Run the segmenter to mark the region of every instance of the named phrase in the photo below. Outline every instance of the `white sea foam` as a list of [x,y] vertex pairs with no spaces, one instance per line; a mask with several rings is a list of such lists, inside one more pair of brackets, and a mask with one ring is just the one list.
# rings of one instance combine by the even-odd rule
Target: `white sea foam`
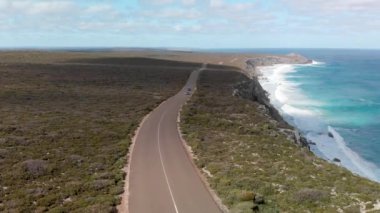
[[[332,127],[327,125],[324,121],[323,116],[323,112],[318,111],[318,107],[324,105],[324,103],[312,100],[305,96],[299,88],[300,84],[295,83],[287,80],[287,75],[297,72],[294,66],[324,66],[323,62],[313,61],[313,64],[303,65],[289,65],[283,64],[258,68],[262,74],[259,78],[260,83],[264,89],[268,92],[270,101],[279,111],[288,122],[298,128],[309,140],[313,141],[316,145],[311,147],[312,151],[321,157],[331,161],[336,158],[340,159],[340,164],[355,173],[380,182],[380,169],[373,164],[365,160],[347,146],[342,136]],[[333,135],[333,138],[328,135]]]
[[363,174],[367,177],[375,180],[380,181],[380,179],[377,179],[377,178],[374,171],[376,171],[376,165],[366,161],[355,152],[349,148],[343,138],[335,129],[328,125],[328,129],[331,134],[332,134],[335,141],[338,145],[340,149],[351,161],[358,170],[358,172],[356,173]]
[[286,104],[281,107],[280,111],[285,117],[289,117],[286,119],[293,125],[297,127],[301,127],[303,128],[299,128],[304,132],[308,132],[313,131],[318,132],[322,132],[325,130],[325,126],[320,120],[316,112],[310,110],[298,108],[287,104]]
[[312,65],[325,65],[325,63],[323,62],[321,62],[313,60],[311,64]]

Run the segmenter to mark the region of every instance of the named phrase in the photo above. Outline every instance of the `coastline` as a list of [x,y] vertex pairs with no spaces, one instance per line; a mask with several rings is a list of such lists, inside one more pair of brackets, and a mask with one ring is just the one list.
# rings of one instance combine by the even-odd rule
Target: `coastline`
[[[296,87],[298,85],[293,85],[285,80],[285,76],[289,73],[296,72],[294,66],[311,66],[318,65],[321,63],[313,61],[306,63],[299,63],[295,62],[285,63],[267,63],[256,65],[250,61],[247,61],[247,69],[254,86],[250,88],[252,95],[243,97],[258,101],[268,109],[273,118],[281,123],[281,121],[294,128],[294,141],[301,146],[306,147],[317,156],[329,162],[345,168],[358,175],[369,179],[373,181],[380,182],[379,176],[372,172],[377,166],[363,159],[355,152],[347,146],[343,138],[334,127],[328,125],[319,120],[318,115],[312,113],[308,111],[300,109],[284,103],[288,101],[286,94],[277,87],[283,87],[282,90],[293,90],[291,91],[300,93],[292,88],[283,88],[290,85]],[[278,71],[283,76],[271,76],[267,73]],[[299,96],[303,94],[296,94]],[[305,97],[298,97],[300,99]],[[289,85],[285,85],[287,82]]]
[[[124,185],[125,157],[130,158],[125,150],[133,151],[130,140],[147,112],[182,87],[181,82],[188,78],[176,64],[200,60],[212,63],[202,74],[202,79],[198,83],[199,88],[181,113],[181,128],[187,143],[195,153],[198,168],[205,173],[205,177],[221,199],[229,201],[226,206],[251,210],[255,208],[287,210],[300,212],[310,208],[309,204],[297,199],[300,194],[311,191],[324,196],[317,200],[313,210],[359,208],[374,211],[380,209],[380,184],[354,175],[346,169],[321,159],[302,146],[311,146],[283,118],[270,102],[268,95],[259,82],[257,74],[250,70],[254,80],[247,78],[246,60],[253,59],[268,66],[273,62],[291,59],[287,56],[249,54],[243,55],[182,53],[134,52],[102,52],[96,53],[32,52],[28,53],[2,53],[4,85],[3,97],[5,106],[2,139],[8,141],[0,144],[0,160],[5,168],[16,168],[12,170],[4,170],[4,185],[2,193],[6,195],[0,204],[0,210],[15,209],[57,209],[70,210],[97,209],[101,211],[115,211]],[[9,155],[9,149],[23,151],[25,147],[29,147],[27,155],[36,155],[38,150],[50,150],[52,141],[61,147],[61,155],[41,154],[42,161],[55,169],[34,178],[32,182],[25,178],[14,178],[32,174],[24,169],[24,157],[20,155]],[[30,131],[39,122],[45,131],[42,138]],[[30,103],[32,108],[19,108],[20,113],[12,114],[16,100],[17,104]],[[59,191],[66,188],[74,190],[62,201]],[[235,93],[253,101],[231,96],[232,89],[238,82],[242,82],[236,88]],[[99,121],[99,112],[112,106],[112,114],[103,115]],[[77,102],[77,92],[83,92],[90,97]],[[63,130],[56,135],[55,123],[58,119],[61,123]],[[265,199],[265,205],[255,203],[255,195]],[[57,88],[50,84],[52,80],[66,86]],[[35,199],[36,205],[22,200],[26,197]],[[77,79],[73,70],[78,69],[83,78]],[[86,126],[77,119],[78,115],[86,118]],[[88,60],[86,64],[75,64],[73,60]],[[91,147],[80,145],[79,139],[85,143],[95,143]],[[25,124],[14,123],[14,119],[25,119]],[[64,102],[57,110],[55,103],[58,99]],[[103,72],[110,73],[118,78],[109,79]],[[43,196],[34,196],[34,190],[44,192]],[[59,119],[67,115],[76,115],[71,119]],[[75,132],[74,138],[64,133],[68,131]],[[90,137],[94,134],[102,138],[95,141]],[[63,182],[69,183],[61,188],[54,187]],[[31,162],[40,162],[39,158],[31,157]],[[57,172],[74,175],[62,175],[56,176]],[[163,60],[149,59],[157,56]],[[123,88],[124,93],[114,93]],[[50,116],[34,116],[42,113]],[[54,177],[53,181],[46,182],[50,177]],[[31,89],[27,93],[23,92],[25,88]],[[50,72],[56,68],[60,72]],[[34,149],[35,145],[44,149]],[[148,66],[143,69],[139,64]],[[88,200],[88,194],[94,199]],[[162,88],[162,81],[167,83]],[[15,94],[8,96],[9,91]],[[216,65],[222,61],[224,65]],[[295,145],[294,139],[300,146]]]
[[[379,184],[354,174],[348,170],[331,163],[318,157],[306,148],[294,143],[294,129],[285,123],[275,120],[267,108],[257,100],[261,98],[265,100],[266,96],[261,96],[253,93],[253,88],[261,88],[260,84],[256,84],[244,74],[233,71],[217,72],[210,70],[203,73],[195,95],[183,109],[181,123],[181,128],[188,144],[192,149],[196,158],[196,163],[199,169],[207,171],[207,178],[210,185],[232,212],[251,212],[255,210],[275,212],[279,211],[302,212],[308,211],[317,212],[347,212],[372,211],[376,209],[379,202]],[[231,88],[235,88],[233,94],[237,97],[231,97]],[[283,129],[287,130],[286,134]]]

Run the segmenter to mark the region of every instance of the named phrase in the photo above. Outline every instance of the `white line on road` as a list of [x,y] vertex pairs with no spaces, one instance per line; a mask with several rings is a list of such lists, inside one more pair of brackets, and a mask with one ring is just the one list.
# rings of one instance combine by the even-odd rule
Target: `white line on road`
[[164,112],[161,117],[158,126],[157,141],[161,164],[163,169],[166,181],[166,182],[168,186],[171,197],[175,210],[176,213],[179,213],[171,188],[166,171],[163,161],[160,145],[160,134],[161,124],[164,117],[166,113],[167,112]]

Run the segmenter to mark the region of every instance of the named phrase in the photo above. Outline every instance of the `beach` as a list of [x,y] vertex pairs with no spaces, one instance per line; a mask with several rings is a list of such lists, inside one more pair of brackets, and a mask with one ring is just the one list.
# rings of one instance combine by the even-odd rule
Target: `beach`
[[269,66],[262,66],[257,68],[259,81],[264,90],[267,91],[270,102],[280,113],[284,120],[299,130],[303,136],[307,138],[309,144],[310,150],[320,157],[331,162],[348,169],[354,173],[378,182],[380,181],[380,178],[378,173],[379,169],[375,164],[364,159],[356,152],[349,147],[341,134],[332,126],[326,121],[324,113],[321,109],[325,103],[313,99],[309,97],[299,88],[302,83],[294,81],[288,79],[288,76],[297,72],[297,68],[302,67],[313,67],[324,66],[323,62],[312,61],[312,63],[302,65],[280,64]]

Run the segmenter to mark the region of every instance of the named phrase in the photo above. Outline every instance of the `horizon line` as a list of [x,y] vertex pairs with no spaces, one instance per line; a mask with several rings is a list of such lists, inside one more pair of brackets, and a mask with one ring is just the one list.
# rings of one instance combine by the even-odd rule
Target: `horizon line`
[[111,49],[118,50],[155,50],[178,51],[195,51],[224,50],[262,50],[269,49],[267,50],[274,49],[272,50],[281,49],[293,49],[326,50],[380,50],[380,48],[367,48],[345,47],[248,47],[244,48],[234,47],[209,48],[189,47],[134,47],[112,46],[105,46],[101,47],[93,46],[94,47],[85,46],[81,47],[81,46],[67,46],[63,47],[0,47],[0,51],[17,50],[75,50],[113,50]]

